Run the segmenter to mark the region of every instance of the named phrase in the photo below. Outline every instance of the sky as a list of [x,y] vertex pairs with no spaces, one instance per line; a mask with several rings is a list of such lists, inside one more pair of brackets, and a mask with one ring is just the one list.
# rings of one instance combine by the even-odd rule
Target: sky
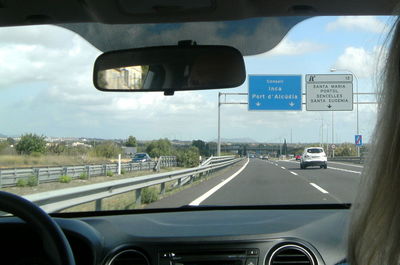
[[[159,93],[108,93],[97,91],[92,84],[92,70],[95,59],[101,52],[77,34],[61,27],[47,26],[13,27],[0,29],[0,134],[16,136],[26,133],[34,133],[52,137],[80,137],[114,139],[125,139],[131,134],[139,140],[149,140],[163,138],[186,140],[199,139],[212,142],[217,139],[218,92],[248,92],[248,82],[234,89],[187,92],[177,92],[171,98]],[[307,19],[294,26],[277,46],[268,52],[257,55],[244,57],[247,74],[269,74],[286,75],[327,74],[331,68],[350,70],[357,76],[359,92],[374,92],[379,82],[377,75],[382,65],[377,59],[386,52],[383,43],[391,25],[391,17],[319,17]],[[246,138],[261,142],[282,142],[284,138],[293,143],[320,142],[323,138],[323,142],[353,142],[356,131],[356,110],[333,113],[334,140],[332,137],[332,112],[303,111],[248,111],[246,105],[221,105],[221,137],[229,139]],[[368,142],[374,128],[377,109],[375,104],[359,105],[359,116],[360,132],[364,138],[364,142]],[[247,97],[231,96],[228,101],[247,101]],[[359,101],[375,101],[374,97],[362,96]],[[264,30],[257,30],[257,36],[262,36]]]

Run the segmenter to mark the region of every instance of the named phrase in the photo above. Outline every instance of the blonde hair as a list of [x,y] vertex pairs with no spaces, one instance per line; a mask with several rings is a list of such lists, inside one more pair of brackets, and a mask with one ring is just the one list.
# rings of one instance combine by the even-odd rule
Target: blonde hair
[[352,215],[348,243],[348,260],[351,265],[370,265],[374,264],[395,265],[399,264],[400,250],[400,66],[400,26],[398,17],[388,37],[390,41],[388,56],[382,59],[385,64],[381,80],[383,85],[378,92],[378,117],[371,148],[361,178],[361,182],[358,195],[352,207]]

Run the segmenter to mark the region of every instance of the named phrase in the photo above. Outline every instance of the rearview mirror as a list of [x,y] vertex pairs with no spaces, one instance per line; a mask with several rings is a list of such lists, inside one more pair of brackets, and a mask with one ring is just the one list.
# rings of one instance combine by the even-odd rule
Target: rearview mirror
[[172,95],[175,91],[186,90],[215,89],[236,87],[242,84],[245,80],[246,75],[243,57],[239,51],[233,47],[221,46],[180,45],[178,46],[170,46],[143,48],[108,52],[99,56],[95,62],[93,79],[95,87],[102,91],[120,91],[135,92],[162,91],[168,95]]

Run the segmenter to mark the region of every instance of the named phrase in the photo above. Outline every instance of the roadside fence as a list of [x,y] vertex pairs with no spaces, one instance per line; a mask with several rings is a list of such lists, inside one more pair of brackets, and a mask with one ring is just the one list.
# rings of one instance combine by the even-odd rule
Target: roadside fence
[[[34,178],[38,185],[42,183],[58,182],[61,176],[68,176],[74,179],[82,178],[82,177],[90,179],[92,177],[118,174],[118,163],[108,163],[110,164],[89,165],[65,166],[22,168],[8,168],[0,169],[0,188],[16,186],[19,180],[26,180],[30,178]],[[127,163],[121,163],[121,172],[145,171],[152,170],[159,171],[160,168],[173,167],[177,166],[177,161],[175,156],[162,156],[156,161],[136,163],[131,162]]]

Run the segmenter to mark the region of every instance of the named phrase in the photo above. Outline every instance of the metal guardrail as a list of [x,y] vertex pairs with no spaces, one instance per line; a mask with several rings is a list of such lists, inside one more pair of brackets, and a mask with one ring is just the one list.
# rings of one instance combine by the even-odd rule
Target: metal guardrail
[[[66,175],[70,176],[73,180],[81,177],[83,173],[87,179],[96,176],[105,176],[109,172],[116,175],[118,172],[118,163],[109,163],[111,164],[91,165],[67,166],[44,167],[32,168],[22,168],[0,169],[0,188],[7,187],[16,186],[19,179],[26,179],[33,177],[37,179],[37,184],[53,182],[58,182],[60,177]],[[129,172],[133,171],[154,170],[158,170],[164,167],[172,167],[177,166],[177,161],[175,156],[167,156],[165,157],[160,157],[157,162],[151,161],[152,162],[132,163],[121,163],[121,171]]]
[[328,161],[346,162],[361,164],[365,163],[364,162],[364,157],[345,156],[344,156],[337,156],[333,158],[329,158],[328,156]]
[[215,163],[227,161],[232,159],[236,157],[232,155],[233,156],[212,156],[208,158],[208,159],[201,163],[201,166],[203,166]]
[[[204,175],[233,164],[242,160],[242,158],[231,157],[230,159],[222,162],[212,163],[208,165],[203,165],[193,168],[137,177],[106,182],[76,187],[58,190],[23,196],[27,199],[33,202],[49,213],[56,212],[81,204],[89,202],[96,201],[96,210],[101,210],[102,206],[102,199],[131,191],[136,191],[136,205],[140,205],[142,189],[148,187],[161,184],[161,194],[165,193],[166,183],[172,181],[177,180],[180,185],[183,178],[190,177],[191,181]],[[209,161],[212,162],[217,161],[221,158],[215,157]]]
[[177,166],[177,158],[174,156],[160,156],[154,168],[157,171],[161,170],[159,169],[165,167],[170,167]]

